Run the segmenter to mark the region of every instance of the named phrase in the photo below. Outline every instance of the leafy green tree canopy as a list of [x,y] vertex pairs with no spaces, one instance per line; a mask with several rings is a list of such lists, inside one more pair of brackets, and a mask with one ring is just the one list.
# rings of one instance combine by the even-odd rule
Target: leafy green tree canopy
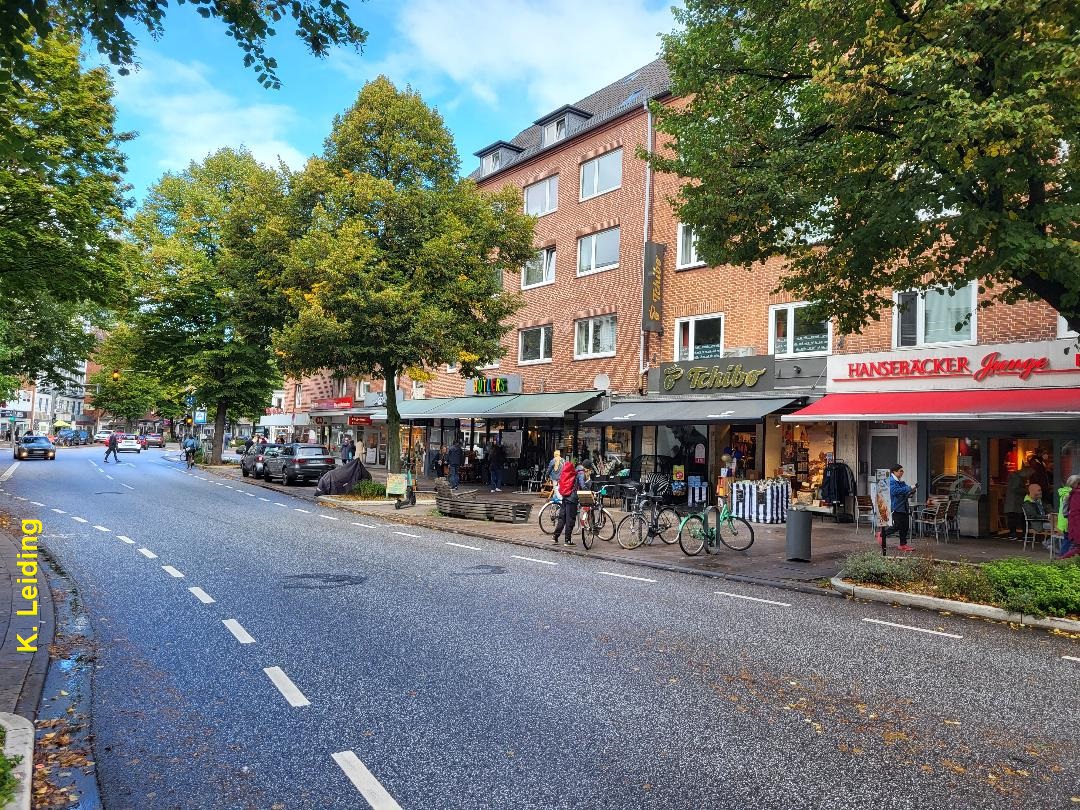
[[140,333],[146,360],[165,382],[188,391],[215,412],[214,461],[219,463],[226,416],[231,409],[253,414],[264,407],[281,376],[271,345],[271,328],[280,321],[280,301],[272,296],[287,246],[282,177],[257,162],[249,152],[223,149],[178,175],[167,175],[152,188],[144,206],[135,218],[134,232],[147,264],[134,326]]
[[520,191],[508,188],[494,196],[480,192],[472,181],[456,179],[458,164],[451,137],[440,116],[411,91],[399,91],[383,76],[363,87],[353,108],[336,119],[322,158],[314,158],[293,181],[291,194],[298,237],[289,255],[284,282],[296,313],[275,337],[287,371],[295,376],[326,370],[345,375],[379,375],[386,380],[390,463],[398,464],[398,413],[394,385],[400,373],[459,362],[465,375],[500,357],[506,319],[521,305],[518,297],[502,291],[503,272],[518,269],[532,254],[532,219],[522,213]]
[[[6,0],[0,7],[0,68],[21,77],[32,74],[24,57],[24,49],[36,39],[49,36],[57,27],[64,26],[76,32],[88,32],[101,52],[125,74],[135,59],[136,35],[128,26],[143,27],[156,39],[163,34],[169,0]],[[276,34],[275,26],[291,17],[296,33],[312,54],[323,57],[333,45],[350,45],[359,49],[368,36],[351,18],[347,3],[342,0],[178,0],[177,5],[191,4],[202,18],[219,20],[244,54],[244,64],[256,72],[260,83],[265,87],[280,88],[276,60],[266,52],[266,40]]]
[[690,0],[676,14],[682,29],[664,39],[664,55],[672,71],[673,92],[687,103],[658,110],[660,130],[672,136],[673,150],[659,149],[652,165],[687,179],[676,205],[681,220],[696,228],[699,253],[711,262],[747,265],[770,256],[787,255],[793,263],[780,286],[837,318],[842,331],[855,331],[892,304],[888,290],[961,285],[978,278],[1001,301],[1042,298],[1080,329],[1080,4],[1063,0],[853,0],[842,5],[814,0],[745,0],[729,4]]

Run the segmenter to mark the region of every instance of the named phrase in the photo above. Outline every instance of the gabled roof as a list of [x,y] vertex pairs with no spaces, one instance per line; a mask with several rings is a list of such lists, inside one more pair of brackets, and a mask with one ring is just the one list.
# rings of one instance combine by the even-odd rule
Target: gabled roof
[[[670,94],[671,85],[668,67],[661,57],[569,106],[565,105],[540,119],[507,142],[499,141],[473,154],[478,156],[488,153],[497,146],[504,146],[518,152],[510,160],[495,171],[483,176],[484,179],[497,175],[547,150],[563,144],[624,114],[633,107],[639,107],[649,100]],[[553,144],[543,144],[543,125],[567,111],[588,117],[586,121],[576,122],[571,119],[570,128],[562,139]],[[473,179],[482,179],[478,169],[469,175]]]
[[567,113],[572,113],[583,118],[589,118],[592,114],[576,106],[567,104],[548,114],[534,121],[534,125],[543,126]]
[[503,140],[499,140],[473,153],[475,156],[479,157],[484,155],[499,148],[504,148],[516,153],[519,153],[523,151],[523,147],[518,146]]

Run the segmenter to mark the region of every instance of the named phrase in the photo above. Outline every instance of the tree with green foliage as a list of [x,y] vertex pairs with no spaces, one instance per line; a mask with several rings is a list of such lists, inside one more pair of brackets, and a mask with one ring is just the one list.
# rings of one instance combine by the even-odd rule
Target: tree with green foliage
[[[33,75],[33,67],[24,56],[26,49],[59,30],[89,34],[100,52],[125,75],[135,60],[136,35],[128,26],[143,27],[155,40],[163,34],[169,0],[6,0],[0,7],[0,84]],[[332,46],[348,45],[359,49],[368,36],[351,18],[347,3],[342,0],[178,0],[177,5],[190,4],[205,19],[219,21],[244,54],[244,65],[257,73],[259,82],[265,87],[280,88],[276,61],[266,50],[266,39],[276,35],[275,26],[291,18],[296,34],[312,54],[323,57]]]
[[501,340],[508,328],[504,323],[520,305],[520,298],[501,289],[504,271],[519,269],[533,254],[533,219],[523,214],[520,190],[508,187],[495,195],[481,192],[472,181],[457,179],[458,161],[451,136],[438,113],[411,90],[400,91],[381,76],[363,87],[353,107],[335,120],[322,157],[314,158],[293,181],[290,195],[298,236],[288,258],[284,282],[295,313],[275,337],[287,371],[296,376],[327,370],[346,376],[380,375],[385,381],[390,469],[399,469],[399,416],[396,393],[397,377],[448,363],[459,364],[464,377],[501,357]]
[[220,463],[226,417],[231,412],[255,413],[264,407],[282,376],[271,346],[271,330],[280,320],[281,302],[272,296],[288,242],[285,227],[283,181],[280,174],[259,164],[249,152],[222,149],[178,175],[168,174],[152,188],[132,227],[146,264],[139,305],[132,324],[140,335],[144,366],[155,370],[162,381],[191,393],[214,413],[213,463]]
[[790,257],[790,268],[780,286],[798,298],[819,303],[819,313],[835,316],[840,330],[852,333],[893,305],[889,290],[960,287],[975,279],[993,294],[985,302],[1044,299],[1080,330],[1080,6],[1067,0],[855,0],[842,5],[814,0],[746,0],[730,3],[690,0],[676,15],[682,29],[664,38],[664,55],[672,73],[672,91],[687,103],[657,109],[659,130],[672,136],[672,149],[657,149],[651,165],[687,180],[675,204],[680,220],[695,227],[699,254],[712,263],[750,264],[778,254]]
[[123,182],[124,160],[118,144],[126,138],[115,133],[111,82],[105,69],[81,70],[78,40],[59,32],[25,47],[25,55],[34,75],[6,94],[0,89],[0,142],[20,145],[16,150],[0,153],[0,301],[0,375],[34,380],[40,374],[57,385],[63,384],[63,370],[72,371],[94,345],[93,325],[104,321],[108,310],[126,305],[130,280],[130,251],[120,238],[124,220]]
[[184,412],[182,407],[184,392],[178,385],[164,382],[144,348],[141,334],[126,323],[112,325],[91,356],[101,369],[89,377],[87,386],[93,407],[124,420],[129,430],[133,428],[136,421],[144,415],[152,412],[164,417],[178,417]]

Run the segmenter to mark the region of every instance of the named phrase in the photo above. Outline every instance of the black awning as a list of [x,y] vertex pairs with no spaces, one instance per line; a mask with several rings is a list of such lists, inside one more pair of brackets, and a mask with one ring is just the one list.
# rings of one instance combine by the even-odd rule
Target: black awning
[[619,402],[604,411],[584,420],[584,424],[699,424],[756,421],[771,413],[790,405],[797,400],[790,398],[772,398],[768,399],[685,400]]

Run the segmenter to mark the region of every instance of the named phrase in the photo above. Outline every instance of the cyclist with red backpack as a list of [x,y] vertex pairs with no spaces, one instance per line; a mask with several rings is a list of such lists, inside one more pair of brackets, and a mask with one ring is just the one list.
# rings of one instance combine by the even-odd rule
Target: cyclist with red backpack
[[587,488],[587,474],[592,472],[592,463],[586,459],[576,465],[568,461],[562,465],[558,482],[558,491],[562,499],[562,506],[555,527],[553,542],[558,543],[559,535],[565,531],[564,545],[573,545],[572,536],[576,525],[579,502],[577,492]]

